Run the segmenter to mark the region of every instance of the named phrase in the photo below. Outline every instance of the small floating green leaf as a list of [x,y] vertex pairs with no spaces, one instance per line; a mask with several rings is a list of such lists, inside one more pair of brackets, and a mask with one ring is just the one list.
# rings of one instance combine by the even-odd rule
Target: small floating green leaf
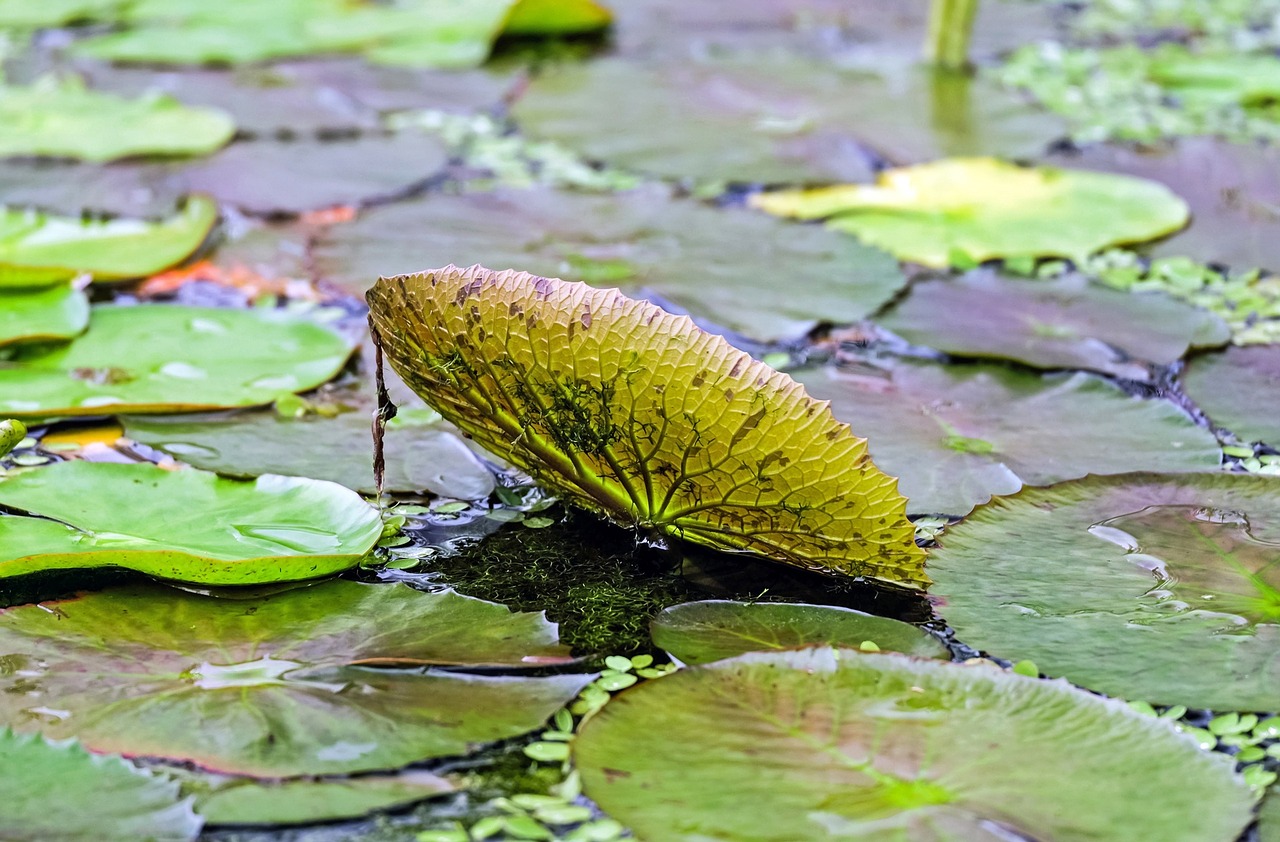
[[9,289],[0,284],[0,347],[25,342],[39,342],[71,339],[81,333],[88,325],[90,309],[87,297],[82,291],[64,283],[46,287]]
[[9,365],[0,368],[0,413],[21,417],[102,415],[120,412],[166,412],[203,410],[270,404],[283,392],[301,392],[321,385],[339,372],[355,347],[353,343],[318,325],[279,310],[237,310],[164,305],[110,306],[93,307],[88,332],[67,345],[19,349]]
[[0,722],[55,737],[75,736],[93,750],[166,758],[218,771],[268,777],[338,774],[396,768],[425,759],[461,754],[481,743],[512,737],[538,727],[579,692],[594,676],[490,677],[423,669],[423,664],[448,664],[453,667],[532,666],[565,661],[566,651],[555,643],[555,628],[538,614],[513,614],[502,606],[449,593],[424,594],[405,585],[369,585],[336,581],[263,595],[207,596],[152,585],[117,588],[72,599],[0,611],[0,649],[38,672],[30,676],[24,667],[0,677]]
[[210,108],[188,107],[164,95],[147,95],[137,99],[127,99],[110,94],[88,90],[77,80],[44,79],[31,86],[17,87],[0,84],[0,157],[27,156],[67,157],[99,163],[139,155],[201,155],[211,153],[231,139],[236,127],[225,113]]
[[165,579],[205,584],[238,585],[317,578],[352,567],[370,551],[382,533],[379,514],[355,494],[333,483],[268,475],[253,482],[230,480],[196,470],[168,471],[149,464],[119,464],[70,461],[0,479],[0,504],[32,516],[0,516],[0,578],[51,570],[122,567]]
[[51,743],[36,735],[18,735],[7,729],[0,731],[0,812],[3,816],[3,838],[13,840],[97,840],[101,842],[134,842],[151,839],[155,842],[181,842],[197,838],[203,821],[192,811],[191,800],[179,797],[179,785],[161,774],[139,769],[121,758],[92,755],[74,743]]
[[686,664],[698,665],[755,651],[766,651],[818,645],[894,651],[925,657],[949,659],[949,651],[938,639],[908,623],[836,606],[780,603],[748,603],[719,600],[706,600],[669,607],[655,618],[651,626],[651,634],[655,644]]
[[959,158],[885,171],[874,185],[851,185],[771,192],[751,196],[751,204],[775,215],[805,219],[828,219],[828,225],[893,253],[901,259],[935,267],[949,267],[953,251],[960,250],[977,262],[998,258],[1059,256],[1079,261],[1109,246],[1146,241],[1180,230],[1189,219],[1188,205],[1160,183],[1121,175],[1044,167],[1022,167],[991,158]]
[[585,794],[642,838],[678,840],[911,839],[1084,839],[1119,842],[1142,838],[1178,842],[1232,842],[1250,821],[1253,798],[1226,756],[1202,752],[1169,724],[1061,683],[1030,679],[1001,670],[847,650],[756,653],[685,670],[624,692],[584,723],[572,747]]
[[1093,477],[996,499],[945,532],[930,559],[938,611],[967,643],[1006,658],[1033,658],[1042,671],[1100,692],[1152,703],[1224,710],[1275,710],[1280,707],[1280,478],[1216,474],[1172,475],[1133,474],[1114,477]]
[[97,281],[113,281],[133,279],[160,272],[186,259],[200,247],[218,219],[218,206],[207,196],[195,195],[190,197],[178,214],[160,222],[131,219],[98,220],[55,216],[31,210],[0,209],[0,287],[42,284],[65,280],[80,274],[89,274]]
[[811,569],[880,579],[917,588],[928,582],[895,479],[880,472],[866,456],[866,445],[786,375],[768,367],[683,318],[617,292],[516,272],[450,266],[420,274],[381,278],[368,294],[372,320],[394,370],[422,397],[465,432],[575,504],[629,527],[726,551],[747,553]]

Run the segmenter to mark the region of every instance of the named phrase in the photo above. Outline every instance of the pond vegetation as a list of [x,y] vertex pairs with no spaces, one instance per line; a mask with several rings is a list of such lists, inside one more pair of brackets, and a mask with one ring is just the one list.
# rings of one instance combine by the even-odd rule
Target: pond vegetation
[[1280,6],[1273,0],[913,0],[897,4],[821,0],[389,0],[0,0],[0,839],[451,842],[491,839],[971,839],[1274,842],[1280,834],[1280,301],[1279,262]]

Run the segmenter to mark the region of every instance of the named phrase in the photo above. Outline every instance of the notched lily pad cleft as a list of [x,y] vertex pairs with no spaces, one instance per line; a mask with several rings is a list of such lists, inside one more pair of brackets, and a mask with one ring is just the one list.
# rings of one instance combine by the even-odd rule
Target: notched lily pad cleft
[[370,320],[395,371],[449,421],[568,500],[624,526],[729,552],[743,552],[823,572],[869,577],[917,589],[929,583],[895,479],[874,467],[865,444],[790,378],[696,327],[689,319],[609,290],[516,272],[449,266],[422,273],[380,279],[369,292]]

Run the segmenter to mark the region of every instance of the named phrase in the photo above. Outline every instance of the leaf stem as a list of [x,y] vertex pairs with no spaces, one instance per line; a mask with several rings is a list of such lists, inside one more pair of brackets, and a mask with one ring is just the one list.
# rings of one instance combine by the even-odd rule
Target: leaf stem
[[978,0],[932,0],[923,58],[929,63],[948,70],[965,70],[968,66],[968,51],[978,4]]

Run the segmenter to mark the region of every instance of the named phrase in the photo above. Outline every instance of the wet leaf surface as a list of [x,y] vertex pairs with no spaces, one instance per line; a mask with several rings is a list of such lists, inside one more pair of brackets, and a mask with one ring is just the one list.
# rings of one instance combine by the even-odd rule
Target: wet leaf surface
[[1245,441],[1261,441],[1280,446],[1280,347],[1272,344],[1229,348],[1220,353],[1197,356],[1189,362],[1185,375],[1186,390],[1213,422],[1229,429]]
[[957,158],[882,172],[875,185],[851,185],[771,192],[752,196],[751,204],[776,215],[804,219],[826,219],[829,227],[850,233],[903,259],[935,267],[948,267],[959,254],[976,263],[998,258],[1063,257],[1079,261],[1109,246],[1151,240],[1180,230],[1189,220],[1187,204],[1161,184],[1132,177],[1086,171],[1023,167],[989,158]]
[[33,207],[75,217],[86,211],[124,216],[157,218],[170,214],[183,196],[183,186],[173,176],[172,169],[164,164],[121,162],[105,165],[95,165],[59,160],[0,159],[0,194],[11,207]]
[[17,735],[6,729],[0,731],[0,801],[3,805],[4,838],[15,840],[59,839],[74,842],[136,842],[140,840],[175,842],[196,839],[202,823],[192,810],[190,800],[180,800],[178,784],[161,775],[138,769],[118,757],[93,756],[76,744],[52,744],[35,735]]
[[457,791],[457,785],[451,781],[424,771],[415,770],[396,776],[370,775],[344,779],[296,780],[264,782],[243,778],[224,778],[217,776],[184,776],[184,790],[195,795],[196,809],[209,825],[268,825],[305,824],[357,818],[382,810],[402,808],[423,800]]
[[1259,813],[1260,818],[1259,825],[1259,836],[1260,842],[1277,842],[1280,838],[1280,786],[1273,786],[1263,801]]
[[0,157],[23,156],[69,157],[88,161],[102,162],[140,155],[203,155],[214,151],[230,140],[236,128],[228,114],[212,109],[187,107],[166,96],[146,96],[132,100],[85,89],[79,82],[48,79],[26,87],[0,86]]
[[[195,467],[229,476],[256,476],[267,473],[309,477],[335,482],[365,493],[375,492],[370,412],[345,412],[335,417],[309,416],[299,419],[282,418],[270,411],[222,415],[163,417],[132,416],[124,419],[126,435]],[[388,460],[383,490],[390,492],[422,492],[467,500],[487,498],[494,488],[494,475],[466,445],[454,429],[431,410],[402,411],[388,426],[385,443]]]
[[1009,359],[1040,368],[1086,369],[1142,381],[1150,380],[1149,365],[1165,366],[1180,359],[1190,347],[1220,346],[1230,339],[1229,329],[1218,317],[1160,294],[1130,294],[1092,285],[1083,276],[1069,275],[1053,280],[1019,280],[981,271],[958,279],[934,280],[913,285],[909,298],[875,321],[912,343],[963,357],[991,357]]
[[682,318],[616,292],[519,273],[450,266],[428,273],[379,280],[369,293],[372,319],[393,368],[420,396],[478,442],[531,474],[542,484],[584,508],[622,524],[721,550],[745,552],[811,569],[875,578],[916,588],[927,582],[895,482],[867,460],[865,445],[792,381]]
[[[1059,119],[1029,106],[980,79],[933,75],[914,68],[841,67],[837,64],[776,50],[739,52],[722,59],[688,59],[655,64],[616,58],[550,68],[533,80],[512,111],[519,126],[531,136],[556,140],[599,161],[665,177],[756,183],[809,182],[817,180],[871,180],[880,154],[902,164],[949,155],[990,154],[1034,156],[1063,133]],[[617,90],[630,92],[624,103],[617,101]]]
[[267,476],[252,482],[230,480],[195,470],[168,471],[149,464],[113,464],[74,461],[54,465],[0,479],[0,505],[36,517],[0,516],[0,535],[4,536],[0,559],[0,576],[9,577],[51,570],[123,567],[165,579],[206,584],[235,585],[318,578],[354,566],[371,550],[382,533],[379,514],[350,491],[333,484],[292,477]]
[[901,621],[836,606],[780,603],[748,603],[719,600],[686,603],[668,608],[656,617],[651,627],[654,643],[685,664],[697,665],[737,656],[748,652],[779,650],[805,646],[830,646],[857,649],[869,643],[878,649],[905,653],[922,657],[949,659],[949,652],[943,644],[921,629]]
[[1023,483],[1037,485],[1094,474],[1121,473],[1134,470],[1217,471],[1222,454],[1212,433],[1196,426],[1184,412],[1165,400],[1133,398],[1108,382],[1086,374],[1039,376],[990,365],[943,366],[901,361],[886,367],[823,368],[795,373],[812,397],[832,401],[832,411],[858,434],[867,436],[872,459],[897,475],[910,512],[963,515],[992,495],[1016,492]]
[[213,770],[270,777],[333,774],[394,768],[425,759],[465,753],[479,743],[511,737],[539,726],[594,676],[486,677],[449,672],[375,668],[366,663],[534,664],[564,658],[553,627],[536,614],[510,614],[505,607],[448,593],[424,594],[403,586],[332,582],[263,596],[218,598],[148,586],[115,589],[74,599],[9,609],[0,614],[0,648],[35,674],[1,676],[0,718],[21,730],[37,730],[52,736],[75,735],[92,749],[186,761]]
[[71,339],[84,330],[89,320],[89,303],[84,293],[67,283],[35,289],[25,288],[12,289],[0,287],[0,347],[18,343]]
[[88,332],[68,345],[18,351],[13,364],[0,368],[0,413],[21,417],[99,415],[121,412],[159,412],[190,411],[268,404],[284,393],[305,391],[327,381],[343,367],[355,346],[328,329],[278,310],[234,310],[170,305],[104,306],[93,307]]
[[1031,659],[1045,672],[1101,692],[1154,703],[1223,710],[1275,710],[1280,703],[1280,485],[1274,478],[1233,475],[1135,475],[1081,480],[996,500],[947,532],[930,560],[940,612],[966,641],[1002,657]]
[[131,219],[97,220],[49,215],[38,211],[13,208],[0,210],[0,288],[62,281],[79,274],[88,274],[98,281],[114,281],[136,278],[164,270],[188,257],[200,247],[218,219],[217,205],[207,196],[196,195],[191,197],[177,214],[159,222]]
[[[1057,682],[1045,682],[996,670],[845,650],[821,649],[801,652],[759,653],[688,670],[628,690],[585,723],[573,747],[586,794],[643,838],[759,840],[865,838],[960,839],[1067,839],[1125,840],[1148,835],[1167,840],[1234,840],[1250,819],[1252,796],[1224,757],[1205,754],[1170,725]],[[1194,786],[1195,799],[1185,797],[1186,786]],[[641,734],[647,750],[635,750]]]
[[866,316],[891,297],[906,282],[895,261],[886,254],[812,226],[790,225],[742,211],[711,208],[690,200],[674,200],[664,188],[654,187],[605,196],[588,196],[542,190],[428,196],[420,200],[373,209],[353,223],[336,227],[322,237],[315,256],[320,275],[361,291],[378,278],[454,262],[515,269],[606,287],[619,287],[631,295],[650,291],[693,315],[757,339],[800,336],[820,321],[849,322]]

